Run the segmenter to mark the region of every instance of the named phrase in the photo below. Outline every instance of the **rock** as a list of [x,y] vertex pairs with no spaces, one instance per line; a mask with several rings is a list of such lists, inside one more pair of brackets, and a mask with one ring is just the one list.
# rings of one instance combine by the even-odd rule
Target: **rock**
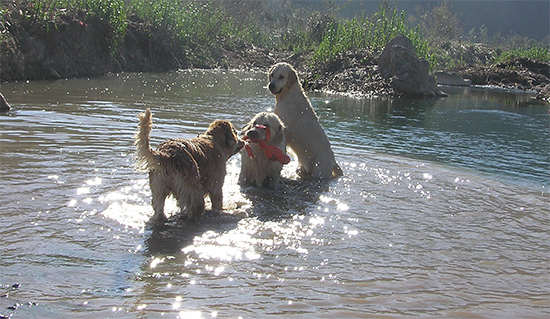
[[384,78],[389,81],[395,92],[404,96],[417,97],[430,97],[445,96],[445,94],[438,89],[436,84],[435,77],[429,74],[429,65],[427,60],[423,59],[419,59],[412,43],[407,37],[400,35],[389,41],[385,47],[378,60],[379,71]]
[[6,101],[4,97],[0,92],[0,112],[6,112],[10,111],[11,108],[7,101]]
[[536,98],[542,100],[546,101],[546,102],[550,103],[550,84],[548,84],[542,88],[538,94]]
[[436,79],[436,83],[441,85],[460,86],[470,86],[472,81],[468,79],[464,79],[457,74],[455,73],[450,73],[442,71],[437,71],[434,75]]

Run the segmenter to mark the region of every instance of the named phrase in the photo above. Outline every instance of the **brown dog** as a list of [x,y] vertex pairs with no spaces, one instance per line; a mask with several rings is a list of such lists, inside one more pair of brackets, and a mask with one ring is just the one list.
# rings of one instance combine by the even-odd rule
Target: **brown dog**
[[257,187],[266,187],[272,189],[279,189],[280,173],[283,165],[288,163],[290,159],[286,154],[286,144],[283,123],[275,113],[261,112],[256,115],[242,130],[243,138],[246,143],[245,149],[241,151],[242,164],[239,179],[239,185],[253,185]]
[[214,210],[221,210],[223,201],[222,194],[222,188],[226,173],[226,161],[243,147],[245,143],[238,139],[236,130],[229,121],[215,121],[210,124],[206,133],[192,139],[170,139],[160,144],[156,150],[152,150],[149,144],[149,135],[152,128],[152,114],[148,108],[144,113],[139,114],[139,129],[135,136],[135,145],[137,149],[137,167],[148,171],[152,196],[152,205],[155,213],[153,219],[157,221],[167,221],[164,211],[165,198],[172,194],[176,199],[182,214],[185,208],[187,218],[198,221],[205,209],[204,196],[209,195]]

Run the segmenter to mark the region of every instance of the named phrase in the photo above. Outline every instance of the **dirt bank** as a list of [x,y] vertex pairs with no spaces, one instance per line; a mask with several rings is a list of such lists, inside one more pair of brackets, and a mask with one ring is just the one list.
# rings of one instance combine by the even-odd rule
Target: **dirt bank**
[[[248,44],[237,47],[212,49],[206,46],[194,48],[191,52],[182,51],[176,37],[168,30],[156,27],[134,15],[130,16],[124,36],[118,36],[111,25],[99,17],[88,15],[84,12],[59,12],[53,21],[41,22],[25,17],[17,10],[8,10],[4,16],[4,31],[0,35],[0,81],[10,81],[97,76],[113,72],[160,72],[183,68],[210,68],[267,70],[271,64],[281,61],[286,61],[294,65],[300,72],[305,89],[361,96],[394,96],[395,93],[388,82],[382,78],[378,71],[378,55],[367,50],[352,51],[341,54],[332,60],[320,65],[312,66],[310,54],[293,55],[289,52],[269,50]],[[550,64],[524,59],[518,59],[494,65],[469,65],[451,71],[471,80],[473,85],[489,85],[537,91],[548,100],[550,88]]]
[[103,19],[80,12],[56,15],[55,20],[46,23],[34,21],[23,16],[20,11],[12,10],[7,13],[4,18],[7,31],[0,40],[0,81],[7,81],[96,76],[111,72],[130,71],[164,71],[186,66],[186,56],[178,51],[173,37],[165,30],[155,28],[134,16],[129,17],[127,32],[122,39],[117,39],[113,27]]
[[468,65],[452,70],[464,78],[470,79],[473,85],[484,85],[538,92],[540,98],[550,102],[550,63],[545,63],[523,58],[517,58],[506,62],[490,65]]

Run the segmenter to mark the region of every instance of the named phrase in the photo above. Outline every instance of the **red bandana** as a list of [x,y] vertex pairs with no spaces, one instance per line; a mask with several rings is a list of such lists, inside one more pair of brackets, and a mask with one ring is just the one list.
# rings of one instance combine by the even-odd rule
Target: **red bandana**
[[253,159],[254,157],[252,150],[249,143],[258,143],[260,149],[264,150],[266,156],[269,160],[273,161],[277,161],[284,165],[290,163],[290,157],[284,153],[278,146],[274,145],[268,145],[267,142],[270,138],[271,133],[269,128],[263,125],[258,125],[258,124],[254,126],[260,129],[264,129],[266,134],[265,140],[255,139],[249,139],[246,135],[243,139],[245,140],[245,148],[249,157]]

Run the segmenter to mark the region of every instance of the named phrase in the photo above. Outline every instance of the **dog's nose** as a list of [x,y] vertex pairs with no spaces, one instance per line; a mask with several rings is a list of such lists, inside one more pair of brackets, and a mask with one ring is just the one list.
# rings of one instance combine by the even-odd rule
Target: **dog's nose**
[[270,82],[269,86],[268,84],[268,87],[270,91],[274,91],[275,87],[275,84],[273,82]]

